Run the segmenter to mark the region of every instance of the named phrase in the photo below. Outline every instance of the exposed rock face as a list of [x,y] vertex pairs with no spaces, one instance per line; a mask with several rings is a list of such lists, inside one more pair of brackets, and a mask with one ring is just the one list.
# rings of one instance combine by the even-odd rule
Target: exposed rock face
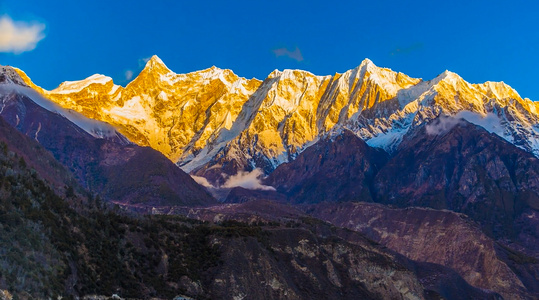
[[[419,127],[405,136],[396,154],[387,161],[387,156],[378,156],[378,163],[372,168],[364,168],[363,159],[371,163],[376,162],[376,150],[362,142],[353,134],[343,135],[333,140],[323,140],[305,150],[292,162],[280,165],[266,180],[265,184],[272,185],[292,202],[310,203],[344,201],[372,201],[405,207],[423,206],[466,213],[472,219],[450,212],[424,209],[390,210],[377,206],[358,205],[357,212],[353,204],[343,205],[342,210],[318,212],[324,205],[314,208],[312,212],[316,217],[368,234],[371,238],[412,259],[440,264],[454,269],[472,285],[493,290],[505,296],[517,294],[523,299],[538,292],[536,275],[537,271],[537,211],[534,207],[537,198],[538,160],[532,155],[515,147],[499,137],[463,120],[448,118],[441,118],[425,126]],[[370,191],[371,198],[357,199],[347,196],[362,191]],[[480,224],[479,228],[473,224],[474,220]]]
[[351,201],[360,201],[371,202],[375,199],[371,189],[374,177],[380,169],[388,160],[388,155],[383,150],[372,148],[350,131],[345,130],[340,134],[332,138],[321,140],[301,153],[294,161],[280,165],[265,181],[266,184],[275,187],[277,191],[287,195],[292,203],[314,203],[326,201],[334,202]]
[[[43,147],[52,152],[56,159],[68,167],[83,186],[111,201],[126,204],[144,203],[148,205],[207,205],[215,201],[207,191],[197,184],[193,179],[178,168],[160,153],[148,147],[141,147],[130,143],[122,136],[113,131],[102,138],[91,135],[88,131],[89,126],[83,126],[94,122],[80,116],[75,124],[56,111],[49,111],[52,105],[28,88],[12,84],[0,84],[1,117],[22,133],[38,141]],[[10,82],[16,82],[13,78]]]
[[316,76],[308,72],[297,70],[274,71],[263,81],[240,78],[230,71],[214,68],[186,74],[174,74],[154,55],[139,76],[124,88],[113,84],[111,78],[101,75],[95,75],[81,81],[63,83],[57,89],[46,91],[34,85],[22,71],[18,70],[27,84],[64,107],[73,109],[87,116],[113,124],[132,141],[140,145],[148,145],[160,151],[186,171],[209,179],[213,183],[222,183],[216,168],[229,175],[256,167],[263,169],[267,175],[282,163],[291,161],[303,150],[333,130],[350,129],[372,146],[381,147],[392,153],[409,129],[435,118],[441,114],[454,115],[467,110],[467,119],[475,123],[499,123],[490,129],[519,147],[539,155],[539,126],[538,103],[522,98],[510,87],[502,83],[469,84],[456,74],[446,71],[430,81],[411,78],[403,74],[376,66],[367,58],[357,68],[330,76]]
[[315,206],[306,207],[306,211],[321,219],[326,220],[335,225],[345,227],[365,234],[369,237],[383,245],[416,261],[434,263],[448,267],[454,270],[471,285],[479,288],[491,290],[500,294],[506,299],[529,299],[531,295],[519,277],[522,272],[515,272],[507,265],[515,262],[499,256],[497,243],[483,233],[474,222],[464,215],[448,211],[419,208],[391,209],[377,204],[357,203],[349,203],[335,204],[328,203]]
[[[281,249],[275,247],[285,241],[288,245],[286,249],[295,249],[288,244],[296,240],[294,236],[298,235],[300,240],[307,240],[314,250],[320,246],[313,246],[309,236],[316,236],[316,241],[323,244],[330,240],[340,246],[332,246],[331,251],[346,248],[348,243],[352,244],[361,249],[379,249],[374,252],[383,250],[363,235],[349,230],[330,226],[326,223],[310,217],[296,207],[285,204],[281,204],[270,201],[262,201],[257,200],[238,204],[226,204],[206,208],[188,209],[179,210],[175,208],[167,213],[181,214],[193,218],[226,224],[236,221],[246,222],[252,226],[259,224],[270,224],[272,228],[270,235],[263,239],[266,250],[257,248],[257,254],[252,254],[250,249],[246,245],[246,238],[241,245],[236,239],[230,251],[235,254],[229,254],[236,259],[242,259],[241,264],[238,260],[233,266],[229,266],[233,272],[240,272],[236,266],[246,264],[251,266],[253,262],[240,255],[248,253],[257,262],[263,259],[267,249],[277,257],[277,267],[274,262],[269,263],[275,275],[292,274],[285,278],[281,287],[288,287],[294,289],[290,285],[291,278],[295,278],[297,270],[286,265],[290,258],[284,259],[280,258],[283,254]],[[483,289],[472,287],[453,270],[438,264],[412,261],[391,253],[391,261],[407,269],[412,270],[425,289],[425,297],[429,299],[439,299],[443,297],[449,299],[498,299],[497,293]],[[310,270],[321,285],[327,279],[317,271],[319,260],[328,256],[327,252],[322,251],[309,256],[309,260],[301,260],[304,272]],[[347,225],[356,224],[361,224],[361,221],[355,222],[354,217],[358,217],[357,209],[350,209],[346,205],[356,204],[342,204],[343,212],[347,209],[351,214],[336,212],[332,209],[329,213],[328,221],[332,221],[332,217],[343,217],[343,224],[346,217],[350,217]],[[309,212],[324,217],[330,208],[341,208],[340,204],[322,204],[315,206],[308,206],[300,207]],[[305,290],[309,291],[309,298],[327,298],[329,294],[320,294],[317,286]],[[344,290],[340,297],[354,296],[346,291],[345,286],[354,285],[351,281],[345,284],[342,278],[347,276],[340,273],[339,278]],[[267,265],[252,265],[255,270],[267,269]],[[249,280],[254,276],[267,276],[261,271],[251,276]],[[331,272],[327,274],[331,282],[336,282]],[[224,279],[228,283],[237,284],[233,279]],[[512,290],[528,295],[517,287]],[[484,275],[495,279],[495,275],[480,273]],[[286,231],[277,224],[286,224]],[[511,273],[509,278],[514,279],[515,275]],[[456,214],[448,212],[439,212],[443,214]],[[349,262],[352,267],[357,263]],[[290,250],[287,250],[288,257],[290,257]],[[409,226],[404,222],[400,222],[405,226]],[[289,290],[288,295],[294,295]],[[368,230],[365,235],[370,236]],[[374,257],[370,259],[378,262]],[[250,288],[243,288],[244,292]],[[402,219],[396,218],[397,222]]]
[[212,284],[212,299],[234,299],[244,297],[256,299],[414,299],[423,299],[423,288],[412,272],[395,262],[395,258],[372,247],[349,244],[337,238],[322,238],[305,229],[277,229],[267,231],[266,245],[253,238],[242,239],[215,240],[224,250],[222,258],[225,262]]

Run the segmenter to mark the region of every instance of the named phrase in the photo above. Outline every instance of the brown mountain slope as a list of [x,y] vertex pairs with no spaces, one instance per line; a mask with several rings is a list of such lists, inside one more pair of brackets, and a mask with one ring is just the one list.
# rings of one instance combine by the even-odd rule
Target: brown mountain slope
[[448,209],[466,214],[481,224],[488,235],[499,237],[504,236],[514,238],[521,229],[513,222],[520,216],[539,209],[539,160],[531,154],[520,149],[475,125],[462,121],[442,118],[438,122],[457,122],[451,129],[433,130],[442,127],[436,122],[418,129],[403,140],[398,151],[376,176],[374,183],[377,202],[401,206],[424,206],[439,209]]
[[453,269],[471,285],[480,288],[492,290],[500,294],[506,299],[529,299],[533,294],[537,294],[536,286],[525,278],[521,279],[519,270],[514,270],[509,266],[515,262],[499,253],[502,247],[482,232],[477,224],[464,215],[448,211],[419,208],[393,209],[378,204],[358,203],[325,203],[315,206],[308,206],[304,209],[315,217],[325,220],[335,225],[351,229],[362,233],[383,245],[416,261],[436,263]]
[[326,201],[336,202],[349,201],[360,201],[371,202],[375,199],[371,190],[373,178],[388,159],[388,155],[382,150],[370,147],[353,133],[346,130],[334,137],[321,140],[301,153],[294,161],[281,165],[265,179],[265,184],[275,187],[278,191],[288,196],[291,202],[298,203],[314,203]]

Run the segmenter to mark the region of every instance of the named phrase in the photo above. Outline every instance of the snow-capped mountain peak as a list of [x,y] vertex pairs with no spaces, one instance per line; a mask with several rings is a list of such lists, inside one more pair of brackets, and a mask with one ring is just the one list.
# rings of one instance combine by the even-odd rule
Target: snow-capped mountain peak
[[82,87],[80,92],[64,93],[58,90],[45,91],[36,86],[25,76],[25,82],[62,106],[76,110],[90,117],[105,121],[122,128],[122,133],[140,145],[148,145],[162,152],[185,169],[198,175],[220,177],[222,168],[228,169],[224,173],[232,173],[257,167],[269,172],[282,163],[292,160],[297,154],[323,136],[336,130],[349,129],[372,145],[392,151],[410,127],[430,121],[440,115],[456,115],[463,110],[481,116],[497,117],[502,129],[495,132],[520,147],[539,155],[539,120],[537,103],[522,98],[509,86],[502,82],[468,83],[456,73],[445,71],[430,81],[414,78],[387,68],[378,67],[368,59],[363,60],[356,68],[330,76],[318,76],[303,70],[274,70],[264,81],[239,77],[230,70],[214,67],[185,74],[175,74],[157,56],[153,56],[138,76],[124,88],[115,86],[109,78],[101,75],[62,85],[74,91]]
[[157,55],[153,55],[146,63],[144,70],[161,72],[163,70],[167,70],[165,71],[171,72],[170,70],[165,64]]

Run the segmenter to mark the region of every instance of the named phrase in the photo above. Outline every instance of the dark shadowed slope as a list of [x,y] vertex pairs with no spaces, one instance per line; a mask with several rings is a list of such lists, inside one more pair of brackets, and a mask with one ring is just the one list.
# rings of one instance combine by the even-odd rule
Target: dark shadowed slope
[[[367,203],[325,203],[317,205],[306,206],[305,210],[314,216],[335,225],[351,229],[362,233],[383,245],[411,259],[421,262],[433,263],[445,266],[454,270],[470,284],[478,288],[492,290],[502,295],[507,299],[526,299],[537,293],[536,286],[521,276],[522,272],[511,268],[510,264],[515,264],[516,257],[534,259],[521,253],[514,252],[515,256],[511,259],[499,254],[501,246],[481,231],[478,225],[465,215],[445,210],[438,210],[423,208],[415,208],[393,209],[379,204]],[[537,267],[537,262],[527,264],[519,261],[520,266],[529,270]]]
[[466,214],[481,224],[487,234],[497,237],[506,237],[515,238],[525,225],[515,224],[515,220],[524,214],[534,216],[539,206],[539,160],[531,154],[520,149],[478,126],[462,121],[450,129],[433,135],[427,132],[427,126],[423,126],[404,139],[397,154],[388,162],[376,176],[374,186],[377,196],[377,202],[401,206],[424,206],[439,209],[448,209]]
[[289,196],[292,203],[316,203],[326,201],[336,202],[349,201],[363,201],[370,202],[374,200],[374,196],[371,190],[373,178],[389,157],[383,150],[372,148],[350,131],[346,130],[334,137],[325,139],[318,142],[304,151],[292,162],[283,164],[267,177],[265,183],[274,187],[280,192]]
[[64,191],[69,186],[74,187],[79,185],[74,176],[60,163],[54,158],[52,154],[36,141],[24,135],[18,131],[9,124],[4,119],[0,118],[0,141],[6,144],[7,148],[18,155],[25,162],[28,167],[35,170],[45,180],[59,192]]

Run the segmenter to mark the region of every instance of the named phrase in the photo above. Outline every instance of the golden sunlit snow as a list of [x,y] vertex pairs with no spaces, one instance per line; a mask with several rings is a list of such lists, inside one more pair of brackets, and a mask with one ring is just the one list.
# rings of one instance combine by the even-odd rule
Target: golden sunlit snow
[[522,98],[510,87],[503,83],[469,84],[456,74],[446,71],[433,80],[425,81],[376,66],[367,58],[357,68],[331,76],[316,76],[306,71],[294,70],[274,71],[264,81],[241,78],[229,70],[223,70],[215,67],[186,74],[175,74],[157,56],[153,56],[138,76],[124,88],[114,84],[110,78],[102,75],[95,75],[84,80],[64,83],[52,91],[47,91],[37,86],[21,71],[17,70],[27,84],[62,106],[79,112],[91,118],[107,122],[117,127],[121,133],[137,144],[151,147],[161,152],[175,162],[195,162],[191,170],[206,161],[197,156],[214,155],[225,146],[229,149],[244,149],[244,160],[257,153],[274,161],[275,165],[285,161],[324,133],[338,126],[352,128],[358,135],[367,140],[388,133],[395,125],[423,118],[430,118],[441,112],[452,115],[465,110],[485,115],[504,108],[520,123],[530,127],[538,123],[537,104]]

